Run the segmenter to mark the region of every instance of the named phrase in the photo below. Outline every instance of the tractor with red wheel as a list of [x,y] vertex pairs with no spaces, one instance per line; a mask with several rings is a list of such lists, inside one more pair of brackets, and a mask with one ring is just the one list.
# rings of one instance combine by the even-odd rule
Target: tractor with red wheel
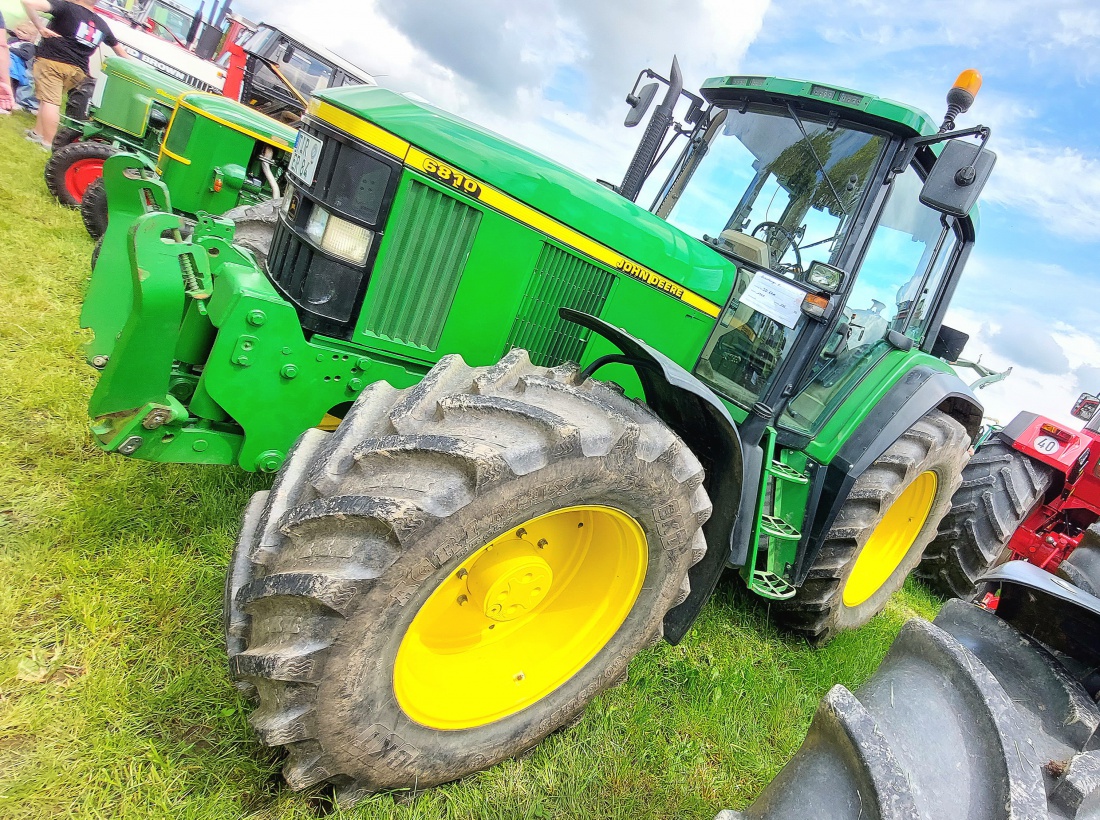
[[996,565],[1009,560],[1025,560],[1097,594],[1082,574],[1082,567],[1100,568],[1100,397],[1084,392],[1077,400],[1070,414],[1086,422],[1081,431],[1031,412],[1023,412],[980,444],[963,472],[963,481],[921,564],[920,574],[933,589],[947,596],[971,599],[981,596],[980,577]]
[[63,205],[79,207],[89,186],[102,175],[103,162],[122,150],[155,158],[180,95],[193,91],[191,87],[139,61],[113,57],[107,59],[93,89],[69,98],[66,118],[53,143],[53,152],[46,164],[45,179],[48,189]]
[[171,191],[176,211],[191,219],[201,211],[218,215],[240,206],[250,206],[280,197],[283,177],[297,134],[288,126],[228,98],[195,90],[137,61],[110,57],[89,103],[90,116],[81,129],[66,137],[69,143],[55,149],[45,167],[47,188],[64,204],[79,208],[90,236],[98,240],[106,230],[108,210],[103,178],[105,162],[121,154],[131,175],[161,178]]

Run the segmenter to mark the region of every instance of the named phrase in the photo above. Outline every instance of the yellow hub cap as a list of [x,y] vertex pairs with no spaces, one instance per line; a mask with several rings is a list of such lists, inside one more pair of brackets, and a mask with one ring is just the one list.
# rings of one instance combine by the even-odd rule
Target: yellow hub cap
[[645,534],[635,519],[616,509],[602,506],[575,506],[533,518],[475,551],[432,592],[412,621],[398,649],[394,670],[394,690],[399,705],[410,718],[427,727],[451,730],[479,727],[516,713],[542,699],[576,675],[616,634],[634,605],[646,576],[648,550]]
[[902,493],[888,510],[874,530],[858,556],[843,590],[843,603],[850,607],[858,606],[874,595],[891,576],[905,557],[925,524],[936,494],[938,480],[935,472],[927,471],[917,477]]

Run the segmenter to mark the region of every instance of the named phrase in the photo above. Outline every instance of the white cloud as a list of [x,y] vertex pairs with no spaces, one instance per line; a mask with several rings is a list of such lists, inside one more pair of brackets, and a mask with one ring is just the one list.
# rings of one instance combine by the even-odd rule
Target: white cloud
[[[1100,241],[1100,157],[1086,155],[1081,149],[1022,142],[1003,142],[999,144],[999,163],[983,195],[983,201],[1015,209],[1022,216],[1042,223],[1044,228],[1054,234],[1082,241]],[[1029,224],[1021,224],[1019,229],[1027,229]]]
[[674,4],[658,0],[638,0],[632,3],[549,0],[536,6],[496,0],[452,0],[444,5],[421,0],[360,1],[330,0],[322,16],[306,0],[276,0],[244,11],[292,27],[378,75],[381,84],[398,91],[412,91],[436,105],[500,133],[585,174],[619,180],[640,134],[621,127],[626,108],[623,98],[641,69],[649,67],[665,75],[675,52],[680,54],[687,89],[696,88],[706,77],[737,72],[746,49],[760,29],[769,0],[747,0],[738,4],[735,23],[724,0],[688,0]]

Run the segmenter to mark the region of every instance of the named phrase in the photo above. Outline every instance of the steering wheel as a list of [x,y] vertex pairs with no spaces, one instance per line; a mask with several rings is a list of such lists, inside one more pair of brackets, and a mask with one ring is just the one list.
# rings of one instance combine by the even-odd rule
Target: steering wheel
[[785,270],[798,275],[803,271],[800,252],[795,234],[784,226],[774,221],[763,221],[751,232],[751,236],[756,237],[762,230],[766,233],[763,241],[769,246],[769,255],[774,257],[775,250],[771,243],[770,238],[772,233],[778,233],[788,240],[790,248],[794,250],[795,256],[795,266],[779,266],[779,260],[782,255],[778,258],[773,258],[773,266],[776,270],[781,272]]

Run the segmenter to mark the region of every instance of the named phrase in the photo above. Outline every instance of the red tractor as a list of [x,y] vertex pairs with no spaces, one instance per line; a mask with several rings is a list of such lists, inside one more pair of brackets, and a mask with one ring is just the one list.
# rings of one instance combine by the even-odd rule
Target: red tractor
[[937,537],[928,547],[919,573],[929,585],[944,595],[972,599],[978,595],[978,577],[1005,560],[1024,560],[1063,577],[1094,594],[1100,593],[1087,582],[1088,569],[1100,567],[1100,397],[1084,392],[1070,412],[1087,423],[1079,431],[1027,411],[980,443],[963,473],[963,483],[953,496],[951,512],[943,519]]

